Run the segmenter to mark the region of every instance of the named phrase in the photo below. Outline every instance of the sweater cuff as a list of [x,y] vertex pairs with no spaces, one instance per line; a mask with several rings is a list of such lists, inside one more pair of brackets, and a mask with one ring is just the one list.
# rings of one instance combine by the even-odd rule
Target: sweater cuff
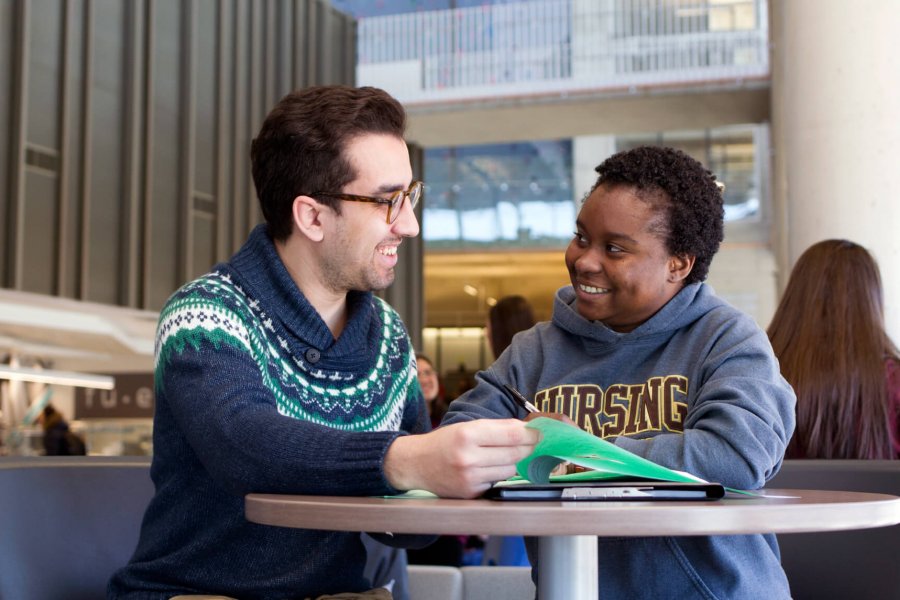
[[343,440],[335,441],[340,444],[339,460],[342,468],[336,476],[346,478],[346,489],[352,489],[354,495],[382,496],[403,493],[389,484],[384,473],[384,460],[388,449],[395,439],[404,433],[395,431],[385,431],[383,432],[356,432],[343,436]]

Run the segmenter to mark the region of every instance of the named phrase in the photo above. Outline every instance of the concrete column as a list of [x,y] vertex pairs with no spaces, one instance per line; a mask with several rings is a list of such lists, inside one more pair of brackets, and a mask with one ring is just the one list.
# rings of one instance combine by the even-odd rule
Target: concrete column
[[893,340],[900,343],[900,155],[900,59],[896,40],[900,39],[900,2],[889,0],[772,0],[770,9],[773,47],[772,80],[775,204],[778,254],[783,286],[792,264],[809,245],[826,238],[844,237],[867,247],[879,262],[885,290],[887,329]]
[[616,151],[615,136],[605,135],[592,135],[573,138],[573,178],[575,207],[576,215],[581,206],[581,202],[594,184],[598,176],[595,170],[597,166]]

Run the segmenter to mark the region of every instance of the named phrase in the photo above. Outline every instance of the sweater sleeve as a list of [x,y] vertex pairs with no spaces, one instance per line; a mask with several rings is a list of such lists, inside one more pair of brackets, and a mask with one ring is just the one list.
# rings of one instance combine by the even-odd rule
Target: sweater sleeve
[[[395,431],[364,432],[348,431],[279,414],[273,394],[263,383],[259,370],[250,355],[228,344],[215,345],[203,340],[197,348],[187,348],[161,370],[162,377],[158,387],[158,401],[164,405],[157,411],[162,415],[167,409],[173,420],[174,430],[160,433],[164,436],[182,436],[186,444],[180,449],[195,455],[213,479],[234,493],[241,495],[252,492],[287,493],[330,495],[383,495],[397,492],[384,479],[382,464],[387,448],[401,432]],[[165,446],[179,449],[178,441]],[[156,426],[166,426],[163,419]]]
[[[235,494],[258,492],[349,495],[379,495],[396,493],[384,477],[383,462],[388,446],[401,434],[428,430],[428,420],[417,382],[405,330],[382,331],[382,352],[369,372],[363,363],[357,364],[356,379],[331,378],[312,380],[293,360],[285,344],[267,333],[266,323],[254,321],[251,329],[243,319],[244,311],[233,311],[220,299],[228,296],[227,286],[197,285],[180,290],[164,308],[157,333],[156,408],[153,451],[168,466],[191,461],[199,463],[214,481]],[[306,401],[312,410],[307,414],[292,414]]]
[[491,366],[475,374],[475,386],[450,403],[447,413],[443,417],[441,425],[445,425],[472,420],[486,418],[493,419],[524,418],[528,413],[512,400],[504,385],[510,385],[517,388],[522,386],[518,382],[524,378],[519,375],[523,371],[535,373],[540,370],[539,363],[528,363],[523,367],[521,358],[518,351],[518,336],[512,344]]
[[777,361],[763,332],[750,324],[734,324],[713,342],[701,368],[699,386],[690,396],[683,433],[663,433],[647,439],[621,437],[614,439],[617,445],[647,459],[670,468],[689,472],[702,478],[740,489],[758,489],[779,470],[788,441],[794,430],[795,396],[791,387],[781,376]]

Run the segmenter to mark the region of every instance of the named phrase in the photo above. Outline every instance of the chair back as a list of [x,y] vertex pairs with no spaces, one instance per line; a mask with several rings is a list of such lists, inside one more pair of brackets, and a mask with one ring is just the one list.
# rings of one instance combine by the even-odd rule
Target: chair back
[[408,574],[409,596],[410,600],[463,600],[463,583],[462,574],[459,568],[450,566],[440,566],[412,564],[408,566]]
[[[793,600],[815,599],[819,600],[857,598],[900,598],[900,525],[862,530],[778,535],[783,565],[790,583]],[[780,472],[767,484],[767,488],[786,488],[881,493],[900,496],[900,460],[786,460]]]
[[449,566],[438,566],[413,564],[408,566],[409,600],[530,600],[536,597],[536,588],[531,579],[531,568],[518,566],[464,566],[460,568]]
[[529,600],[536,597],[536,587],[531,578],[531,568],[524,566],[462,566],[464,596],[465,600],[487,599],[492,600]]
[[65,598],[69,600],[97,600],[105,598],[107,581],[115,570],[127,563],[136,547],[143,513],[155,491],[149,475],[150,457],[111,457],[74,456],[70,457],[0,457],[0,600],[45,600],[49,598]]

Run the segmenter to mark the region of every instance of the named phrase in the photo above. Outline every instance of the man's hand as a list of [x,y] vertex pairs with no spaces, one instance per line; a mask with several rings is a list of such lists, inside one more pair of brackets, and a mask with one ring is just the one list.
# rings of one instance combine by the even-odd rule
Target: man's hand
[[425,489],[443,497],[470,498],[481,495],[493,482],[515,476],[515,463],[530,455],[540,438],[540,432],[526,428],[523,421],[512,419],[482,419],[442,427],[426,434],[398,437],[389,447],[384,460],[384,472],[389,483],[400,490]]

